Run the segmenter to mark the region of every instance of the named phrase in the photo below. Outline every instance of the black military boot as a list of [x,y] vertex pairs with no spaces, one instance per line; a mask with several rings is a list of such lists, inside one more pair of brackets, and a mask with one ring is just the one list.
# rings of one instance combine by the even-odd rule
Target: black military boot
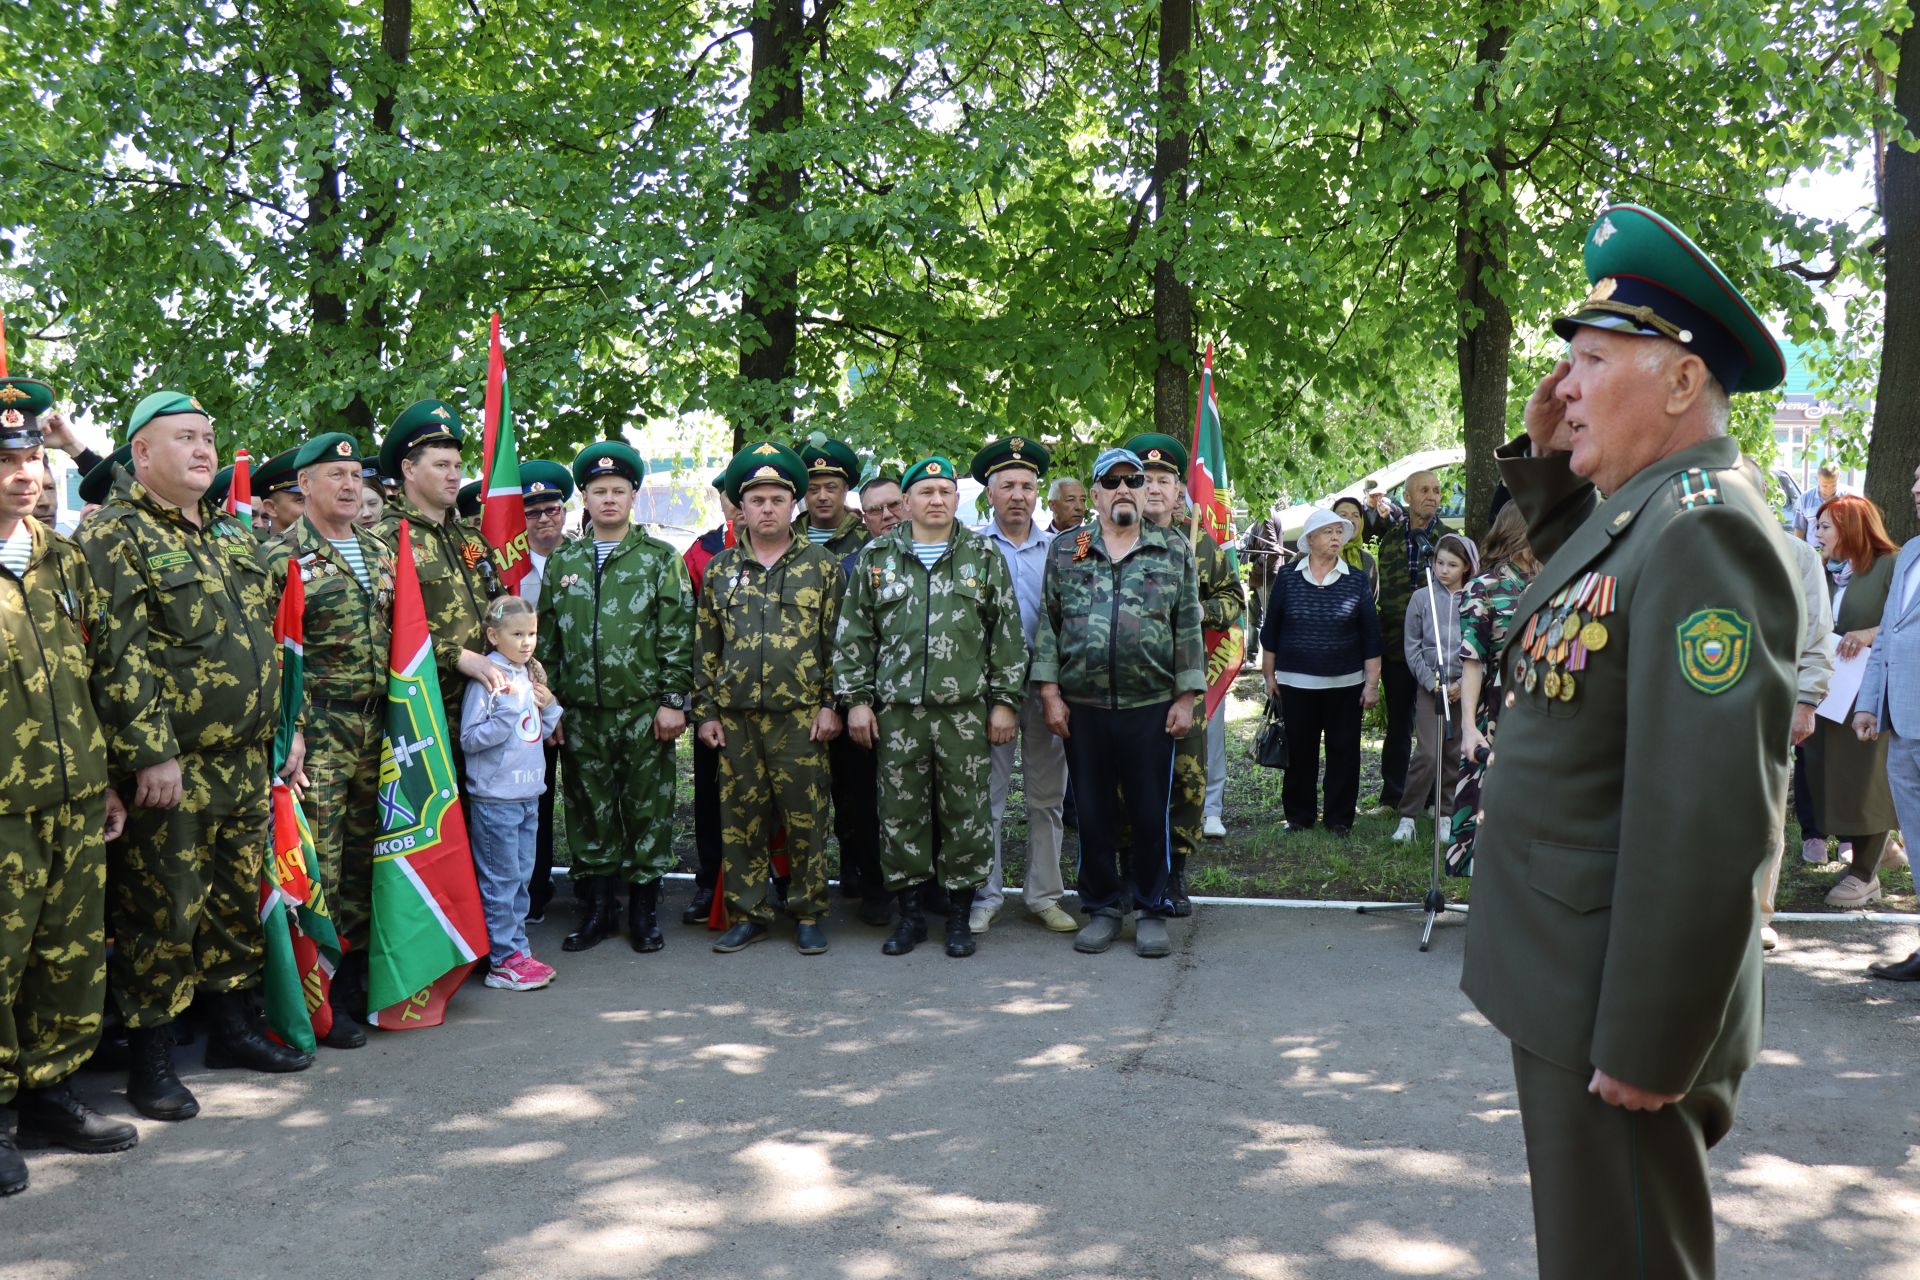
[[909,954],[918,943],[926,941],[928,934],[927,922],[921,908],[918,886],[898,894],[899,921],[883,945],[883,955],[899,956]]
[[604,939],[617,933],[619,925],[617,905],[614,900],[614,880],[609,877],[591,877],[582,885],[584,906],[581,922],[576,931],[566,936],[562,943],[562,949],[570,953],[591,949]]
[[1192,904],[1187,888],[1185,875],[1187,858],[1185,854],[1173,854],[1171,860],[1171,866],[1167,887],[1167,894],[1172,903],[1171,916],[1178,918],[1186,918],[1192,916]]
[[658,879],[644,884],[630,886],[628,908],[628,930],[633,950],[640,953],[656,952],[664,948],[664,936],[657,923],[656,916],[661,887]]
[[919,907],[924,914],[944,917],[949,914],[951,901],[948,891],[939,882],[936,874],[935,878],[922,883],[917,890],[919,897]]
[[348,1050],[364,1047],[368,1039],[355,1020],[365,1012],[365,986],[359,975],[359,962],[364,954],[355,950],[343,956],[328,990],[328,1001],[332,1011],[332,1023],[326,1035],[320,1038],[320,1044],[333,1049]]
[[176,1075],[172,1062],[174,1030],[171,1024],[129,1031],[130,1061],[127,1090],[128,1100],[143,1116],[162,1121],[184,1121],[197,1115],[200,1109],[197,1100]]
[[27,1190],[29,1179],[28,1169],[25,1161],[18,1151],[13,1135],[13,1112],[7,1108],[0,1108],[0,1197],[10,1196]]
[[138,1130],[129,1123],[104,1116],[85,1105],[65,1081],[47,1088],[22,1090],[14,1101],[19,1113],[19,1143],[26,1145],[55,1145],[85,1154],[102,1154],[130,1149],[138,1143]]
[[213,1069],[243,1068],[266,1073],[290,1073],[304,1070],[312,1064],[312,1056],[270,1039],[265,1033],[264,1022],[253,1008],[246,992],[230,991],[212,996],[212,1020],[205,1065]]
[[947,918],[945,952],[947,956],[954,958],[964,958],[975,954],[977,947],[970,925],[971,908],[959,905],[964,901],[970,903],[975,890],[971,888],[953,892],[951,899],[953,906]]
[[688,925],[706,925],[710,919],[715,893],[712,887],[696,885],[693,896],[681,915],[682,923]]

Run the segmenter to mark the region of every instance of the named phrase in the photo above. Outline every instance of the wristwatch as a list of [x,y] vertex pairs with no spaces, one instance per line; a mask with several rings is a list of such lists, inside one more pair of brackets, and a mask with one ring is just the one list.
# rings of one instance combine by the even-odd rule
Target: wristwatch
[[689,705],[689,699],[686,694],[677,692],[661,694],[660,705],[664,708],[685,712]]

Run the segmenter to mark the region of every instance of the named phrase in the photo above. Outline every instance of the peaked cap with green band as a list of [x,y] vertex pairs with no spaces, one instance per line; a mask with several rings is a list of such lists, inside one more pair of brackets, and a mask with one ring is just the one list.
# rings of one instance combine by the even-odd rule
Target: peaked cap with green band
[[210,416],[197,399],[184,393],[172,391],[160,391],[146,395],[135,406],[129,419],[126,436],[130,442],[138,432],[156,418],[181,414],[196,414],[210,419]]
[[901,480],[902,493],[910,491],[915,484],[929,480],[945,480],[957,484],[960,473],[949,458],[942,455],[931,455],[915,463],[907,469]]
[[266,459],[252,473],[251,482],[256,498],[264,498],[280,492],[299,493],[297,471],[294,463],[303,446],[298,446]]
[[1554,322],[1555,333],[1569,341],[1578,327],[1590,327],[1673,340],[1700,357],[1729,394],[1776,388],[1785,376],[1784,356],[1768,329],[1732,282],[1695,243],[1660,215],[1637,205],[1623,204],[1606,209],[1587,234],[1583,260],[1593,291],[1572,314]]
[[588,447],[579,454],[573,465],[572,471],[575,483],[583,489],[591,480],[612,476],[626,479],[638,487],[645,475],[645,464],[635,450],[622,441],[604,441]]
[[851,447],[843,442],[826,437],[823,432],[815,432],[793,450],[800,458],[808,476],[821,475],[839,476],[850,488],[857,483],[862,467],[859,457]]
[[380,445],[379,458],[381,469],[388,476],[397,479],[401,476],[401,463],[408,452],[422,444],[445,443],[460,446],[464,440],[464,431],[457,413],[452,407],[438,400],[427,399],[418,401],[407,407],[393,422]]
[[204,496],[206,500],[216,506],[224,507],[230,488],[234,469],[234,465],[230,464],[219,469]]
[[94,505],[104,502],[112,489],[115,466],[131,468],[131,444],[124,444],[90,468],[77,486],[77,493],[83,503]]
[[456,497],[455,510],[457,515],[463,518],[472,519],[479,517],[482,509],[481,481],[476,480],[465,483],[459,490]]
[[1121,446],[1139,456],[1144,470],[1169,470],[1184,479],[1189,461],[1187,448],[1177,440],[1163,433],[1142,433],[1131,438]]
[[555,462],[544,460],[529,460],[519,464],[524,504],[529,507],[550,501],[564,502],[573,495],[575,488],[573,479],[567,468]]
[[44,434],[37,419],[52,406],[53,392],[47,384],[32,379],[8,377],[0,379],[0,448],[29,449],[44,445]]
[[1012,468],[1022,468],[1032,471],[1037,478],[1045,475],[1051,461],[1050,451],[1043,445],[1026,437],[1016,436],[989,441],[973,457],[970,468],[971,477],[984,486],[992,474]]
[[760,441],[746,446],[731,460],[720,478],[723,491],[737,506],[748,489],[768,484],[780,485],[796,495],[804,494],[809,478],[808,467],[799,453],[773,441]]
[[307,467],[332,462],[349,462],[358,466],[364,462],[357,441],[350,434],[342,432],[328,432],[315,437],[297,449],[288,466],[291,473],[297,478],[299,471]]

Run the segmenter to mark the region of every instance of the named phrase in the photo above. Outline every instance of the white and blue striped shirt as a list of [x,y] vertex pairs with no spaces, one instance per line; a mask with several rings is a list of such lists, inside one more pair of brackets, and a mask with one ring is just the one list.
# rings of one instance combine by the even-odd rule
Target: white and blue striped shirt
[[344,539],[328,539],[331,544],[346,563],[364,590],[371,590],[371,585],[359,543],[354,536]]

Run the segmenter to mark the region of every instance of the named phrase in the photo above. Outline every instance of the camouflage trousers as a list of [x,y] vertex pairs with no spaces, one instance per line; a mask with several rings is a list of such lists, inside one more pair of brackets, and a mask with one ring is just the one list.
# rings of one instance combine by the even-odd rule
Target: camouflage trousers
[[719,718],[727,740],[720,753],[718,786],[725,893],[730,918],[770,923],[774,912],[763,898],[772,871],[768,840],[783,822],[786,830],[785,853],[792,869],[786,911],[796,919],[824,917],[828,908],[824,839],[828,777],[828,744],[808,740],[815,711],[803,709],[787,711],[723,711]]
[[363,702],[327,700],[310,702],[305,718],[306,772],[310,784],[301,803],[312,832],[337,931],[353,950],[367,947],[369,941],[373,848],[378,832],[378,780],[386,703],[383,695]]
[[[1170,848],[1176,865],[1184,867],[1187,861],[1200,848],[1206,787],[1206,723],[1197,716],[1187,737],[1175,741],[1169,811]],[[1126,808],[1117,795],[1112,802],[1117,846],[1123,863],[1131,847],[1131,825]]]
[[7,1105],[21,1088],[44,1088],[63,1081],[91,1056],[100,1039],[106,985],[104,912],[106,868],[104,792],[85,799],[29,813],[0,816],[0,1105]]
[[992,863],[990,799],[991,749],[987,736],[987,708],[983,705],[963,708],[891,707],[877,711],[878,806],[882,833],[881,862],[889,890],[896,893],[927,881],[933,874],[936,823],[942,885],[949,889],[976,888],[987,881]]
[[676,779],[674,744],[657,741],[652,733],[653,707],[627,708],[568,707],[565,711],[562,778],[572,853],[571,877],[576,880],[595,876],[616,877],[634,885],[652,882],[677,865],[671,841]]
[[164,810],[130,807],[125,836],[110,848],[108,863],[108,917],[116,948],[108,972],[109,989],[129,1030],[165,1025],[184,1011],[198,989],[226,993],[258,985],[265,949],[258,909],[260,877],[269,845],[269,771],[266,745],[246,750],[181,753],[182,799],[176,808]]

